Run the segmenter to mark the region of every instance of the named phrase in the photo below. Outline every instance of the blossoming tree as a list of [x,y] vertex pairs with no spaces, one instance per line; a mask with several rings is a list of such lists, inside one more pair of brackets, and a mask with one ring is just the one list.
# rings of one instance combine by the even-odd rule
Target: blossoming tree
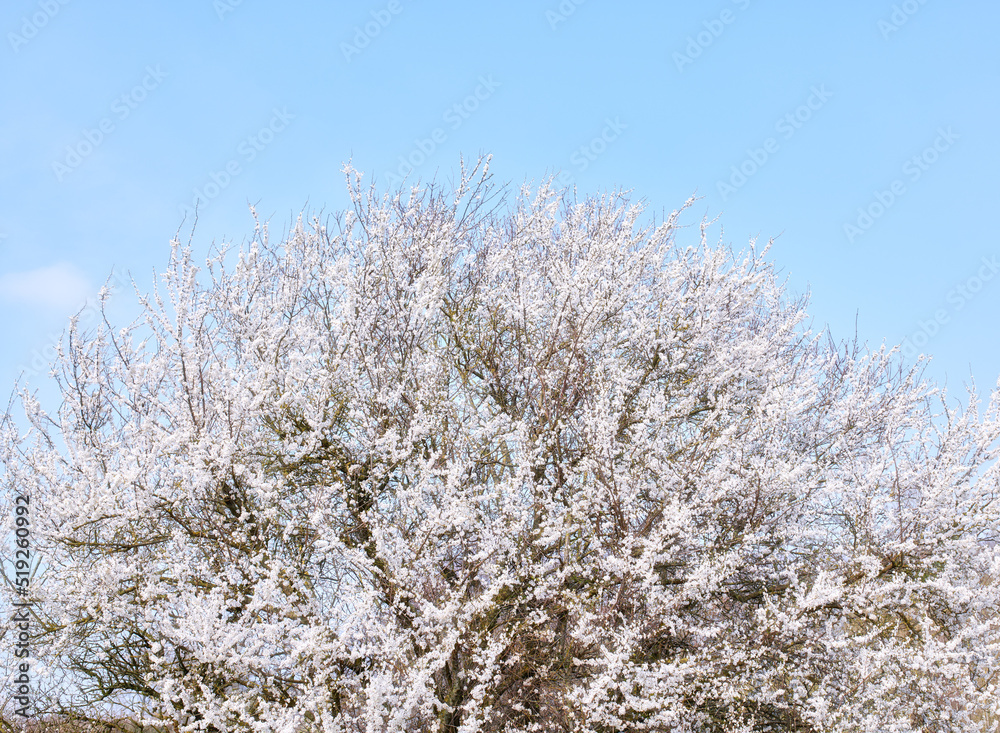
[[482,160],[449,191],[432,185],[380,197],[348,169],[353,209],[327,221],[300,222],[276,245],[260,221],[250,244],[213,251],[203,271],[176,240],[160,289],[141,300],[145,317],[125,328],[71,329],[56,369],[63,399],[57,413],[46,414],[26,389],[21,395],[31,430],[21,435],[7,419],[2,446],[8,503],[15,489],[30,494],[34,537],[45,568],[33,589],[38,620],[33,646],[42,710],[100,719],[112,708],[193,731],[594,731],[986,731],[1000,711],[1000,558],[997,551],[999,398],[955,409],[892,351],[866,352],[808,332],[803,301],[788,299],[760,250],[738,254],[706,243],[678,244],[678,214],[641,226],[642,209],[619,194],[574,202],[547,187],[512,192],[492,186]]

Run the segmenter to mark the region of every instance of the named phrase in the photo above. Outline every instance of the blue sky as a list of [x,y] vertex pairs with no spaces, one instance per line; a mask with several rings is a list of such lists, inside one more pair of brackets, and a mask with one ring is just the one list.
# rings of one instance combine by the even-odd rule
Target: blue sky
[[[301,209],[336,211],[347,203],[341,166],[347,161],[385,187],[412,166],[412,176],[450,178],[462,156],[493,153],[493,171],[501,181],[536,183],[554,173],[586,194],[626,187],[658,213],[700,195],[685,223],[718,217],[710,235],[741,249],[752,237],[777,239],[769,255],[794,293],[810,290],[814,329],[829,327],[837,340],[857,335],[871,346],[905,342],[934,357],[927,374],[957,393],[970,376],[987,392],[1000,376],[1000,240],[994,220],[1000,188],[1000,46],[995,39],[1000,7],[993,3],[932,0],[805,3],[723,0],[701,3],[513,0],[488,4],[400,0],[348,3],[183,0],[173,3],[65,0],[6,0],[0,13],[0,379],[10,386],[22,371],[36,386],[45,380],[36,371],[71,313],[85,307],[112,270],[130,273],[145,291],[167,261],[168,244],[197,195],[204,197],[194,241],[203,252],[213,240],[243,240],[252,230],[249,202],[280,231]],[[133,295],[117,294],[111,315],[124,318]]]

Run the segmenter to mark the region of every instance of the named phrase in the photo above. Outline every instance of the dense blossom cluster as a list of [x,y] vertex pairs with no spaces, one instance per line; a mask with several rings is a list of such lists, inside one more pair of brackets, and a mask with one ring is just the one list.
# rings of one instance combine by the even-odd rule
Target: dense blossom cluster
[[761,251],[739,254],[701,242],[679,246],[678,214],[642,227],[641,208],[619,194],[575,202],[548,188],[510,192],[492,187],[482,162],[450,192],[431,186],[384,197],[361,188],[357,173],[347,170],[354,208],[337,218],[297,225],[275,246],[260,222],[251,243],[215,252],[200,272],[189,248],[176,243],[161,289],[142,301],[145,317],[129,327],[70,333],[57,368],[64,402],[48,416],[26,391],[21,395],[32,430],[19,436],[8,419],[2,445],[6,483],[30,494],[44,572],[33,587],[43,627],[34,643],[46,709],[99,718],[111,707],[177,723],[182,731],[331,732],[434,731],[970,731],[997,725],[1000,660],[998,521],[998,400],[956,409],[885,348],[871,354],[808,332],[803,301],[788,300]]

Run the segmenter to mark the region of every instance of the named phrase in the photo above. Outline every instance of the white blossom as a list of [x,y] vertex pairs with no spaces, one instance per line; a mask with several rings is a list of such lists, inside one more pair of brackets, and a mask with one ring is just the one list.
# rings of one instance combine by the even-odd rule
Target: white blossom
[[56,368],[63,402],[50,416],[23,390],[27,434],[4,422],[5,495],[30,494],[34,539],[46,569],[32,590],[45,627],[33,643],[47,680],[46,709],[100,717],[113,703],[191,731],[366,731],[986,731],[1000,716],[997,519],[999,394],[982,411],[974,392],[963,411],[902,363],[898,351],[837,345],[805,328],[805,302],[787,298],[762,249],[736,253],[705,240],[681,246],[678,214],[644,227],[642,208],[618,194],[574,202],[547,186],[509,195],[492,187],[482,160],[451,192],[432,186],[380,197],[347,169],[354,209],[328,221],[298,222],[278,245],[260,221],[249,244],[218,249],[199,270],[192,249],[174,241],[169,266],[136,324],[70,332]]

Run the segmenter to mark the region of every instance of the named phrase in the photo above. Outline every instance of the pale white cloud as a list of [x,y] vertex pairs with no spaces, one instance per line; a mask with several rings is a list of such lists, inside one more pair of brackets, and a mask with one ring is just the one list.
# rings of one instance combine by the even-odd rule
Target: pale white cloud
[[93,294],[86,277],[76,266],[68,262],[58,262],[49,266],[22,272],[11,272],[0,275],[0,298],[7,301],[60,310],[77,309],[83,307],[87,298]]

